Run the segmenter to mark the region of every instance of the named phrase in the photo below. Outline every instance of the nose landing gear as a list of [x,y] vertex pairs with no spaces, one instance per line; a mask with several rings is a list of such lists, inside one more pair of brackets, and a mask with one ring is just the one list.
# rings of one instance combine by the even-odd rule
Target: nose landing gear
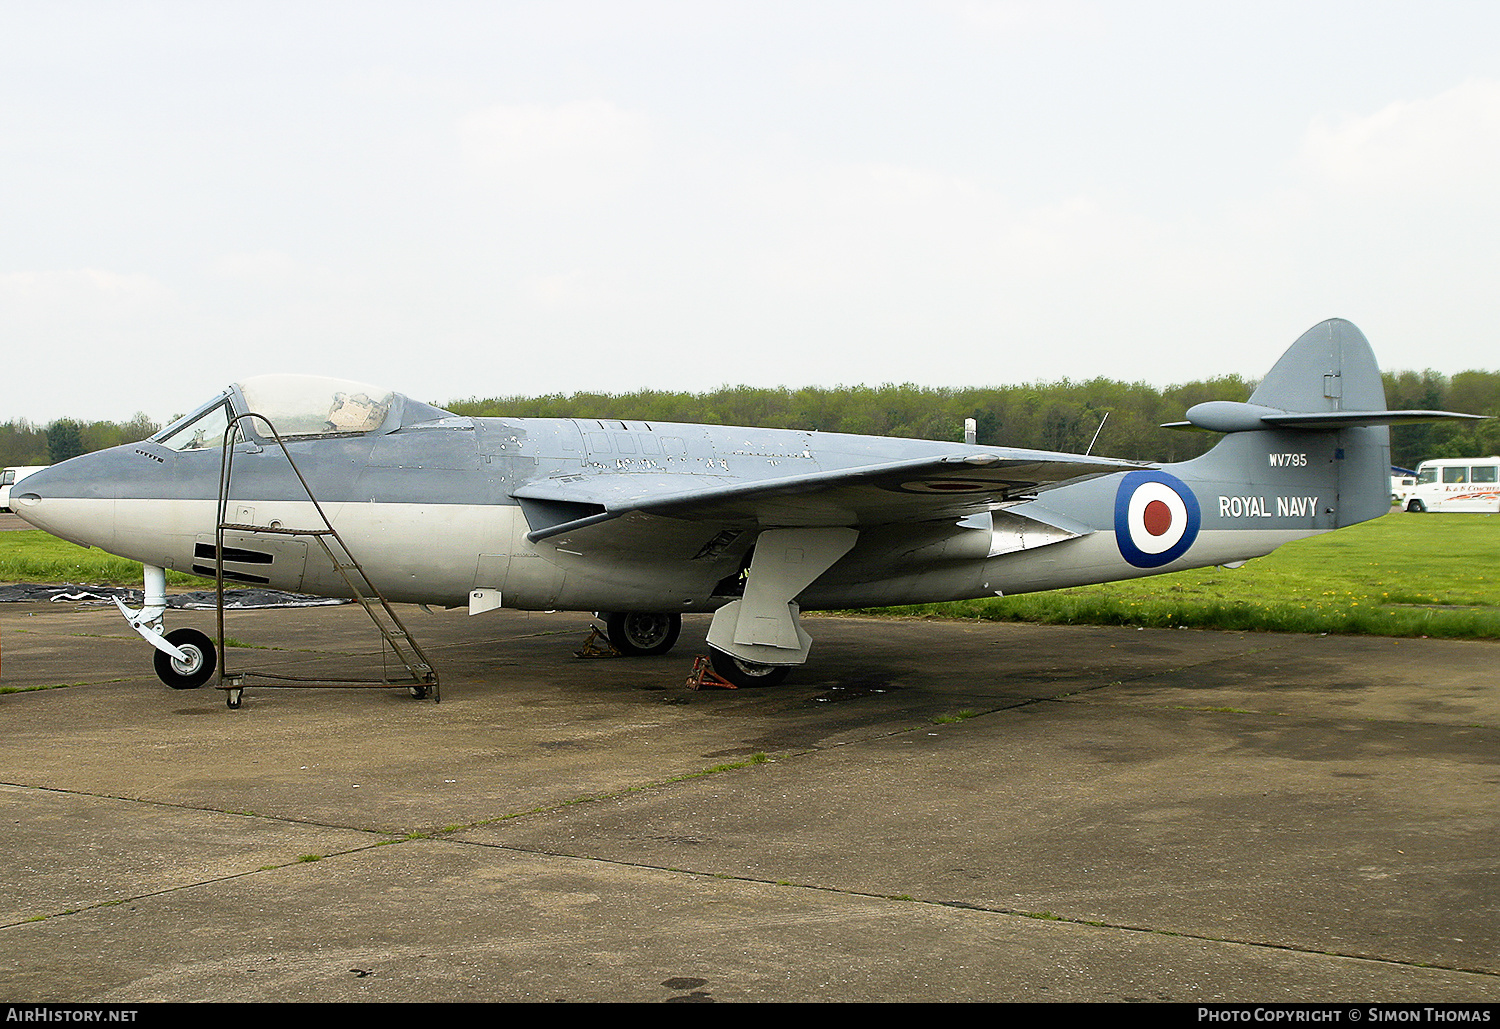
[[161,681],[173,689],[196,689],[211,679],[217,664],[217,652],[214,643],[206,634],[192,628],[180,628],[166,634],[165,640],[184,656],[179,658],[164,650],[157,650],[154,656],[154,668]]
[[213,641],[201,631],[183,627],[163,634],[166,603],[165,570],[158,566],[144,565],[144,605],[137,611],[131,611],[117,597],[114,602],[129,625],[155,648],[154,668],[161,681],[173,689],[196,689],[212,678],[217,664],[217,650]]

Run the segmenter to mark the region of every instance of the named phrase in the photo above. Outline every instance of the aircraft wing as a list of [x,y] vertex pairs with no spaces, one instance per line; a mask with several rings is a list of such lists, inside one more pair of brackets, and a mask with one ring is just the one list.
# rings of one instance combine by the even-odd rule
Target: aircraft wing
[[853,526],[957,518],[997,508],[1077,480],[1146,467],[1138,463],[1035,451],[1010,451],[918,458],[782,477],[748,480],[690,474],[573,475],[533,481],[515,492],[532,529],[527,538],[534,542],[635,513],[693,521],[710,521],[726,526]]

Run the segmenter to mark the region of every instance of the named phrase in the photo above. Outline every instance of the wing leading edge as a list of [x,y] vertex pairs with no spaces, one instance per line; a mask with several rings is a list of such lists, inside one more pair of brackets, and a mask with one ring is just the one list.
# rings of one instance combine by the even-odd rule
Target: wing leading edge
[[963,517],[1013,503],[1067,483],[1147,466],[1136,463],[1036,451],[1009,451],[926,457],[775,478],[744,481],[719,479],[707,485],[701,475],[644,474],[567,476],[530,482],[514,493],[533,530],[526,536],[533,543],[635,513],[693,521],[711,521],[728,526],[862,526]]

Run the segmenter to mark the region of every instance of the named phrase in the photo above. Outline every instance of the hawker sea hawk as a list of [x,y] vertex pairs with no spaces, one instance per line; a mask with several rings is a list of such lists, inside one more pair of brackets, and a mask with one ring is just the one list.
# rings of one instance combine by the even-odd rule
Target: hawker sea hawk
[[[628,655],[664,653],[676,643],[683,612],[714,612],[706,638],[715,670],[735,684],[769,684],[808,659],[812,642],[799,617],[802,610],[910,604],[1031,592],[1240,561],[1266,554],[1283,543],[1374,518],[1390,510],[1389,424],[1465,415],[1386,409],[1380,372],[1365,337],[1346,320],[1328,320],[1307,331],[1281,358],[1247,401],[1199,403],[1179,425],[1225,434],[1211,451],[1189,462],[1155,465],[1005,447],[801,431],[621,420],[469,418],[363,383],[299,375],[248,377],[147,440],[77,458],[27,476],[11,500],[20,517],[60,537],[144,563],[148,602],[130,621],[158,650],[161,678],[178,687],[206,682],[217,658],[211,640],[191,628],[165,633],[159,601],[168,567],[303,593],[344,596],[349,588],[322,551],[290,529],[318,522],[316,503],[373,583],[392,601],[466,607],[475,615],[497,608],[599,612],[614,648]],[[224,462],[234,470],[221,491]]]

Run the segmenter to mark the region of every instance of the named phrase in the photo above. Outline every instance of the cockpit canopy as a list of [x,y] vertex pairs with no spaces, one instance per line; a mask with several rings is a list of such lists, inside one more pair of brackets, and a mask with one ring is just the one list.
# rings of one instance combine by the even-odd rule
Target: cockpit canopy
[[221,447],[232,420],[246,414],[258,416],[238,421],[240,435],[271,441],[278,434],[287,441],[395,431],[405,425],[455,418],[451,413],[390,391],[352,380],[299,374],[275,374],[247,378],[151,438],[155,442],[178,452]]
[[383,427],[397,394],[350,380],[292,374],[277,374],[249,378],[236,385],[246,410],[260,416],[256,430],[269,436],[272,432],[263,426],[266,420],[283,438],[366,433]]

